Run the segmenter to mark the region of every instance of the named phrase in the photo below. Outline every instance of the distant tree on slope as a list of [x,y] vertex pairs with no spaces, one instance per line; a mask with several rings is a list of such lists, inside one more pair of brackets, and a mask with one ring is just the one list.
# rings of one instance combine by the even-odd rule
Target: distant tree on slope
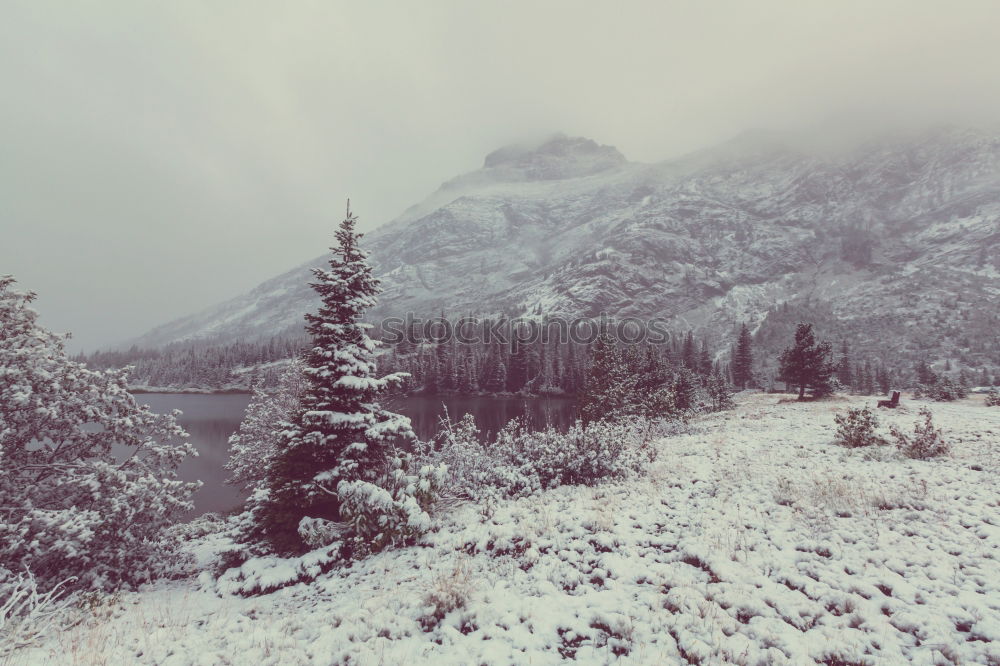
[[0,275],[0,509],[0,598],[6,581],[28,568],[46,588],[73,575],[76,585],[102,589],[145,580],[167,562],[173,545],[163,534],[174,518],[193,508],[189,498],[199,484],[179,481],[176,469],[194,451],[173,415],[160,415],[139,404],[127,390],[127,370],[94,371],[67,358],[63,339],[38,325],[36,312],[29,306],[35,295],[12,290],[13,277]]
[[747,324],[743,323],[741,329],[734,353],[732,363],[732,370],[733,382],[738,388],[743,389],[753,385],[753,363],[752,340]]
[[840,356],[837,366],[836,375],[838,380],[843,387],[849,390],[853,385],[854,379],[849,349],[847,341],[843,340],[841,345]]
[[730,388],[727,384],[719,368],[716,367],[708,379],[706,389],[714,411],[719,411],[733,408],[734,405]]
[[634,398],[633,386],[636,378],[628,372],[626,360],[622,352],[605,331],[597,338],[591,349],[591,365],[578,400],[580,417],[586,423],[594,421],[618,418],[626,414],[632,406],[631,402]]
[[834,367],[830,359],[832,352],[830,342],[816,342],[811,324],[801,323],[797,327],[794,345],[784,350],[779,359],[779,372],[778,379],[797,389],[799,400],[804,399],[806,390],[810,388],[815,398],[827,395],[832,391],[831,382]]

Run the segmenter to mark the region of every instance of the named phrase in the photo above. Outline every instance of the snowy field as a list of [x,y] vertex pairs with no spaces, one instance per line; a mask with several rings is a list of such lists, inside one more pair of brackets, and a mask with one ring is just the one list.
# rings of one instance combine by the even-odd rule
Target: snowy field
[[[778,395],[740,395],[737,410],[696,418],[688,434],[660,441],[660,458],[644,478],[595,488],[565,487],[526,499],[485,507],[464,505],[439,518],[439,526],[416,547],[384,553],[313,582],[250,599],[220,593],[208,576],[164,583],[97,604],[92,617],[32,652],[18,655],[10,663],[107,664],[551,664],[573,659],[580,663],[681,664],[1000,664],[1000,408],[984,408],[981,395],[951,404],[904,402],[898,411],[878,410],[886,430],[891,421],[911,432],[919,404],[928,404],[954,446],[951,457],[928,461],[900,460],[890,448],[848,450],[833,444],[834,413],[875,399],[842,398],[816,403],[778,403]],[[212,537],[192,543],[201,554],[211,548]]]

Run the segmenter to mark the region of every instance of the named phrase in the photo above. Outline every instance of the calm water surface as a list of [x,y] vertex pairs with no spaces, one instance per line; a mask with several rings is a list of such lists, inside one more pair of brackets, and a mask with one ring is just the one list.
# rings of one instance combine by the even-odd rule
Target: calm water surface
[[[238,507],[244,496],[237,488],[225,484],[228,474],[224,467],[228,459],[228,437],[239,428],[250,396],[246,394],[224,394],[217,395],[148,393],[135,396],[140,403],[148,404],[155,412],[164,413],[177,408],[183,412],[179,422],[188,432],[199,456],[185,461],[179,471],[184,480],[201,480],[205,485],[194,495],[195,515],[210,511],[224,511]],[[459,397],[411,396],[386,400],[386,406],[411,418],[415,432],[423,440],[437,432],[439,420],[446,412],[454,421],[471,412],[483,434],[494,433],[512,418],[523,417],[535,428],[551,425],[563,429],[573,420],[574,400],[566,398]]]

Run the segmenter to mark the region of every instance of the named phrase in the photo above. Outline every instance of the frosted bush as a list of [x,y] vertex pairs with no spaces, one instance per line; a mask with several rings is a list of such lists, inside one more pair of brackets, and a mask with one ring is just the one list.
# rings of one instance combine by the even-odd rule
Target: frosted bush
[[935,428],[932,419],[932,412],[925,407],[920,409],[920,414],[923,418],[923,422],[917,421],[915,425],[913,436],[907,435],[895,426],[891,426],[890,430],[901,453],[911,458],[926,459],[947,454],[950,449],[950,445],[944,437],[939,429]]
[[4,599],[0,606],[0,660],[10,656],[15,650],[32,645],[50,630],[58,626],[65,619],[69,606],[73,603],[73,598],[64,594],[64,586],[75,581],[71,578],[57,583],[44,592],[40,591],[38,583],[29,569],[25,572],[0,583],[0,599]]
[[430,588],[423,598],[423,603],[426,610],[420,621],[425,630],[430,630],[439,623],[448,613],[465,607],[474,592],[474,586],[471,574],[466,566],[460,562],[449,572],[435,577]]
[[985,398],[985,406],[1000,406],[1000,395],[995,388],[991,387]]
[[835,415],[835,421],[838,427],[834,440],[839,444],[850,448],[854,448],[885,444],[885,439],[876,433],[879,426],[878,418],[869,407],[862,408],[849,408],[846,413]]
[[283,558],[268,555],[253,557],[225,570],[216,581],[216,589],[219,593],[249,596],[269,593],[279,589],[300,583],[308,583],[342,563],[339,544],[312,550],[301,556]]
[[412,544],[421,535],[430,529],[432,513],[437,496],[446,476],[445,465],[423,465],[412,474],[408,469],[413,461],[408,457],[395,457],[391,463],[391,469],[374,483],[362,480],[342,481],[337,488],[340,503],[340,514],[347,526],[344,555],[351,558],[363,557],[388,547]]
[[282,373],[275,389],[268,391],[262,382],[252,386],[252,396],[238,430],[228,439],[230,456],[225,468],[233,474],[227,483],[241,486],[249,492],[264,486],[273,461],[278,452],[278,444],[285,426],[293,417],[306,386],[303,362],[295,358]]
[[195,453],[173,415],[160,415],[137,403],[127,389],[127,371],[94,371],[66,357],[64,339],[37,325],[37,313],[28,306],[35,296],[12,290],[13,278],[0,277],[0,502],[4,516],[0,524],[0,577],[30,568],[43,588],[75,575],[76,585],[100,588],[139,582],[169,571],[178,552],[165,531],[174,518],[191,509],[190,496],[199,484],[179,481],[176,470],[184,459]]
[[417,456],[419,460],[435,465],[443,465],[446,471],[443,487],[444,493],[451,492],[466,497],[482,497],[487,493],[494,465],[493,460],[481,444],[481,434],[471,414],[466,414],[458,421],[452,421],[447,415],[441,420],[439,434],[430,442],[418,442],[417,447]]
[[668,425],[636,417],[630,423],[597,421],[585,425],[578,421],[564,433],[551,428],[534,432],[517,419],[508,422],[497,434],[494,440],[484,444],[471,416],[467,415],[457,423],[445,421],[441,432],[434,441],[422,449],[423,460],[447,466],[447,488],[462,496],[479,500],[490,497],[518,497],[566,484],[591,485],[606,479],[622,478],[638,472],[656,457],[652,441],[667,434]]
[[298,532],[304,543],[313,548],[325,547],[336,542],[344,534],[344,524],[320,518],[303,517],[299,523]]

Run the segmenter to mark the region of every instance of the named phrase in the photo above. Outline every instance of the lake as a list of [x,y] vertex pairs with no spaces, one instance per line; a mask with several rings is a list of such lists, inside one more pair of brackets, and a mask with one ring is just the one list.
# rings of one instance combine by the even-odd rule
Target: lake
[[[239,489],[225,484],[228,474],[224,467],[228,459],[228,437],[238,429],[250,397],[246,394],[185,394],[146,393],[135,395],[139,404],[147,404],[156,412],[165,413],[177,408],[183,412],[178,422],[187,430],[199,456],[185,461],[178,472],[184,480],[201,480],[205,484],[194,496],[195,510],[192,515],[213,511],[224,511],[238,507],[244,496]],[[475,396],[471,397],[439,396],[391,397],[384,402],[386,407],[410,417],[416,434],[422,439],[427,439],[437,432],[439,419],[447,412],[453,421],[470,412],[484,434],[494,433],[512,418],[524,417],[534,429],[551,425],[564,429],[573,419],[575,402],[569,398],[536,398]]]

